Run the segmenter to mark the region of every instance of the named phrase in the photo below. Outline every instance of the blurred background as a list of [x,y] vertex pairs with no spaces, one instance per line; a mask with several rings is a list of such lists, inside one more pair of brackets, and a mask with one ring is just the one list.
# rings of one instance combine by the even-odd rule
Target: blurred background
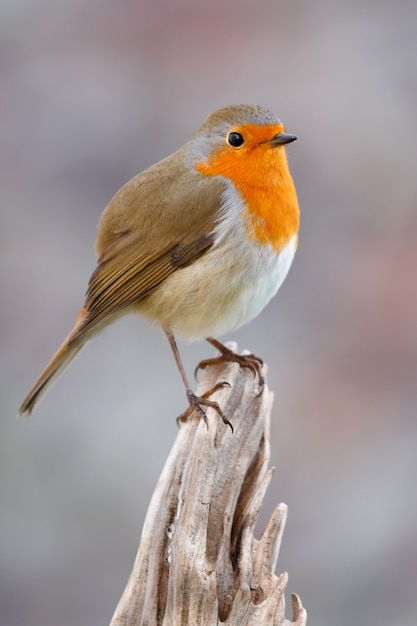
[[[0,7],[0,148],[1,240],[0,626],[108,624],[131,570],[149,500],[177,431],[175,417],[185,409],[185,394],[165,336],[137,317],[121,320],[88,345],[29,420],[14,420],[19,405],[44,365],[71,328],[95,263],[93,247],[98,217],[112,195],[130,177],[183,144],[211,110],[233,103],[258,103],[277,113],[299,140],[287,150],[297,188],[302,212],[299,250],[289,276],[278,295],[257,320],[229,337],[262,357],[269,365],[269,385],[274,391],[271,462],[277,469],[262,512],[261,526],[279,500],[290,506],[278,570],[290,572],[287,594],[298,592],[309,614],[308,626],[409,625],[417,613],[417,511],[415,486],[417,469],[417,121],[417,5],[414,0],[319,0],[105,1],[2,0]],[[208,344],[179,345],[189,375],[198,361],[214,353]]]

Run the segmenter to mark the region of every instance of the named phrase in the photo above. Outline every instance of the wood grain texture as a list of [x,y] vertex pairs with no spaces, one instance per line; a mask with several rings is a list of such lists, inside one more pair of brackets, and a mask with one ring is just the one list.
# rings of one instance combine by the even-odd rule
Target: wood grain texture
[[111,622],[111,626],[209,626],[213,625],[242,626],[306,626],[306,613],[297,595],[292,596],[292,620],[286,619],[284,594],[288,577],[286,573],[274,575],[287,513],[286,505],[279,503],[258,540],[254,536],[254,529],[273,470],[269,468],[269,424],[273,395],[266,386],[263,394],[258,396],[257,382],[252,373],[234,364],[207,368],[197,390],[201,394],[221,380],[227,380],[232,388],[224,387],[212,397],[217,400],[234,426],[234,434],[211,409],[208,414],[209,428],[200,419],[192,418],[181,427],[155,490],[147,513],[139,549],[130,578]]

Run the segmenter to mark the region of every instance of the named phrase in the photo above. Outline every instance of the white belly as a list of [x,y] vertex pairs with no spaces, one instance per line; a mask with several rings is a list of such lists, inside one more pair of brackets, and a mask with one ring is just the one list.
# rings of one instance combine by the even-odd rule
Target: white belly
[[177,271],[160,285],[146,300],[142,312],[150,317],[165,329],[190,340],[199,339],[211,336],[219,337],[249,322],[259,314],[278,290],[286,276],[290,267],[296,250],[297,239],[296,235],[277,255],[267,246],[257,248],[246,241],[243,247],[235,242],[216,246],[191,265]]
[[297,245],[297,238],[295,235],[292,240],[277,254],[265,249],[260,252],[254,260],[250,274],[250,280],[248,280],[238,299],[237,307],[240,311],[239,315],[233,314],[233,309],[230,313],[229,321],[230,323],[229,328],[224,330],[221,334],[237,328],[247,323],[259,315],[260,313],[279,289],[288,273],[294,257]]

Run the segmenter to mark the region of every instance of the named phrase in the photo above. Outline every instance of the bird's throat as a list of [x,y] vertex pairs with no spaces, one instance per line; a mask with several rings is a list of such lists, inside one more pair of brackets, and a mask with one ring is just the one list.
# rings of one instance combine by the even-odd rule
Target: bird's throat
[[228,178],[244,201],[245,208],[241,215],[242,220],[249,239],[261,245],[270,245],[275,252],[279,253],[298,231],[299,225],[299,207],[294,184],[288,168],[285,152],[282,148],[267,148],[260,146],[259,148],[238,156],[231,158],[228,148],[220,150],[205,162],[201,162],[195,165],[195,169],[200,173],[206,176],[223,176]]

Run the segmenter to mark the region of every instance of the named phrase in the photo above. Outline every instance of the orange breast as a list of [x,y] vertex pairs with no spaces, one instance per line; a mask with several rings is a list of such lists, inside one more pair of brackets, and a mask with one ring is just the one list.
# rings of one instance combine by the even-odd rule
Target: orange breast
[[283,126],[278,124],[273,126],[245,125],[244,130],[247,139],[242,149],[236,150],[227,145],[223,146],[212,154],[206,162],[197,163],[194,168],[204,175],[212,176],[221,175],[231,180],[245,202],[245,208],[241,216],[249,239],[263,245],[269,244],[275,252],[279,252],[299,230],[299,206],[293,181],[289,171],[284,148],[271,146],[266,142],[276,134],[283,131]]

